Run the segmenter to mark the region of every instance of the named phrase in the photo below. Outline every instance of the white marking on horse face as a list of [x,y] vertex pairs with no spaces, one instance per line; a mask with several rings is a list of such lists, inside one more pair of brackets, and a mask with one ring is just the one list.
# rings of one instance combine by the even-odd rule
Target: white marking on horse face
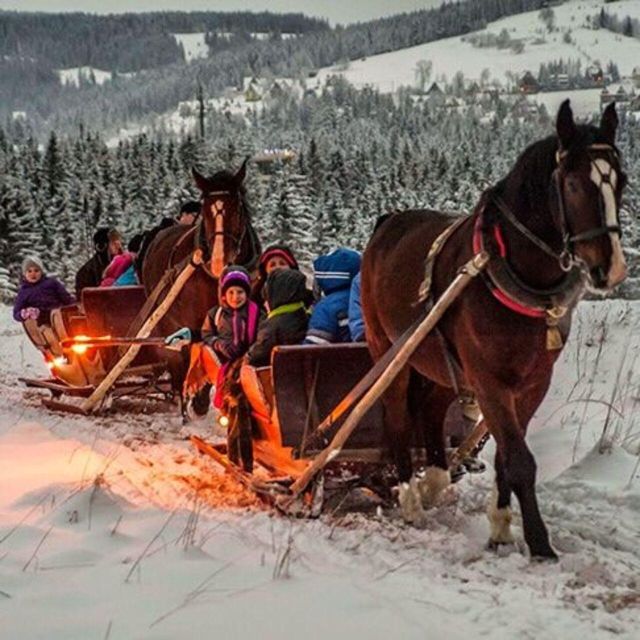
[[[599,158],[591,162],[591,172],[590,177],[602,195],[605,207],[605,222],[607,226],[618,226],[618,213],[615,195],[615,190],[617,183],[617,173],[606,159]],[[623,281],[627,274],[627,268],[618,232],[609,232],[611,247],[611,261],[607,277],[607,286],[612,289]],[[602,175],[611,177],[609,182],[603,182]]]
[[224,267],[224,237],[223,233],[224,229],[224,220],[222,215],[217,215],[214,222],[214,226],[216,234],[214,239],[210,263],[210,270],[215,277],[219,277]]

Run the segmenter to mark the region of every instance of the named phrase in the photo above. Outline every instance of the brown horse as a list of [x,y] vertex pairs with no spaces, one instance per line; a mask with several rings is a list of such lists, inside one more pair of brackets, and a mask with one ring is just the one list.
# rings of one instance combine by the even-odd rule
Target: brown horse
[[[246,160],[236,174],[221,170],[208,178],[193,170],[194,179],[202,194],[201,214],[196,225],[192,227],[177,225],[162,231],[155,237],[145,255],[142,267],[142,281],[149,296],[167,270],[181,263],[185,264],[196,248],[202,249],[206,263],[191,276],[158,327],[160,334],[167,335],[183,326],[199,330],[208,310],[217,304],[218,278],[224,267],[231,263],[244,265],[250,272],[256,268],[261,249],[258,238],[252,226],[243,183],[246,173]],[[169,356],[169,366],[175,391],[181,392],[188,363],[187,353]],[[202,404],[201,410],[206,412],[206,399]],[[208,387],[203,397],[210,391]]]
[[[529,146],[506,177],[483,194],[475,210],[453,233],[438,256],[433,273],[432,294],[436,299],[454,278],[460,266],[482,248],[491,255],[487,272],[473,281],[439,322],[440,336],[428,335],[384,397],[387,433],[400,479],[400,503],[406,519],[416,522],[424,518],[423,507],[432,504],[437,493],[449,483],[443,437],[443,419],[458,387],[475,395],[489,430],[496,441],[496,490],[488,509],[491,527],[490,546],[511,542],[510,492],[515,492],[522,510],[524,536],[532,557],[556,558],[538,507],[535,490],[536,463],[525,442],[526,427],[549,388],[553,365],[569,332],[572,311],[587,286],[601,292],[610,291],[627,276],[621,248],[618,208],[626,180],[614,142],[617,120],[614,104],[605,109],[599,128],[575,124],[568,100],[557,113],[556,134]],[[372,356],[377,360],[421,313],[418,294],[425,272],[425,258],[432,243],[454,220],[436,211],[410,211],[393,214],[373,236],[365,252],[362,267],[362,304]],[[413,478],[409,446],[412,428],[421,431],[427,448],[427,470]],[[415,406],[416,388],[420,390],[418,411]]]

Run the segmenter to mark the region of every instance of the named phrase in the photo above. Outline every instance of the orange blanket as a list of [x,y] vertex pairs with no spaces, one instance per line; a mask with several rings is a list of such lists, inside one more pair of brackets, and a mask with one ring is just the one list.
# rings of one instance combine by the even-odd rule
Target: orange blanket
[[192,397],[207,383],[215,385],[218,380],[218,376],[222,366],[214,351],[202,343],[195,343],[191,345],[189,369],[185,378],[183,389],[183,395],[186,397]]

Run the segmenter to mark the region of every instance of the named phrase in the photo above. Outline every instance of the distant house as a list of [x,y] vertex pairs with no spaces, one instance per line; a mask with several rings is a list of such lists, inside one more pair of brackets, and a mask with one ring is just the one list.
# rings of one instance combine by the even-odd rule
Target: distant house
[[526,94],[532,94],[540,92],[540,86],[536,79],[530,71],[527,71],[522,77],[520,81],[518,86],[521,93]]
[[551,74],[549,80],[549,85],[551,89],[558,90],[562,90],[570,88],[570,82],[568,74],[564,73],[557,73],[555,74]]
[[586,70],[586,75],[588,80],[595,86],[604,86],[605,80],[605,76],[603,71],[600,66],[596,64],[591,64]]
[[426,93],[426,98],[429,103],[437,105],[444,105],[446,97],[444,93],[440,87],[434,82],[429,88]]

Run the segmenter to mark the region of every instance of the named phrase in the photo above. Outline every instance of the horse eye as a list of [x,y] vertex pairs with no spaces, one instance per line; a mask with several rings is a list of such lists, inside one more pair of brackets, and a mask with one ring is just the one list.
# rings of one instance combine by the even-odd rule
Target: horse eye
[[567,185],[569,189],[570,192],[574,194],[578,192],[578,186],[576,181],[572,179],[568,179],[567,181]]

